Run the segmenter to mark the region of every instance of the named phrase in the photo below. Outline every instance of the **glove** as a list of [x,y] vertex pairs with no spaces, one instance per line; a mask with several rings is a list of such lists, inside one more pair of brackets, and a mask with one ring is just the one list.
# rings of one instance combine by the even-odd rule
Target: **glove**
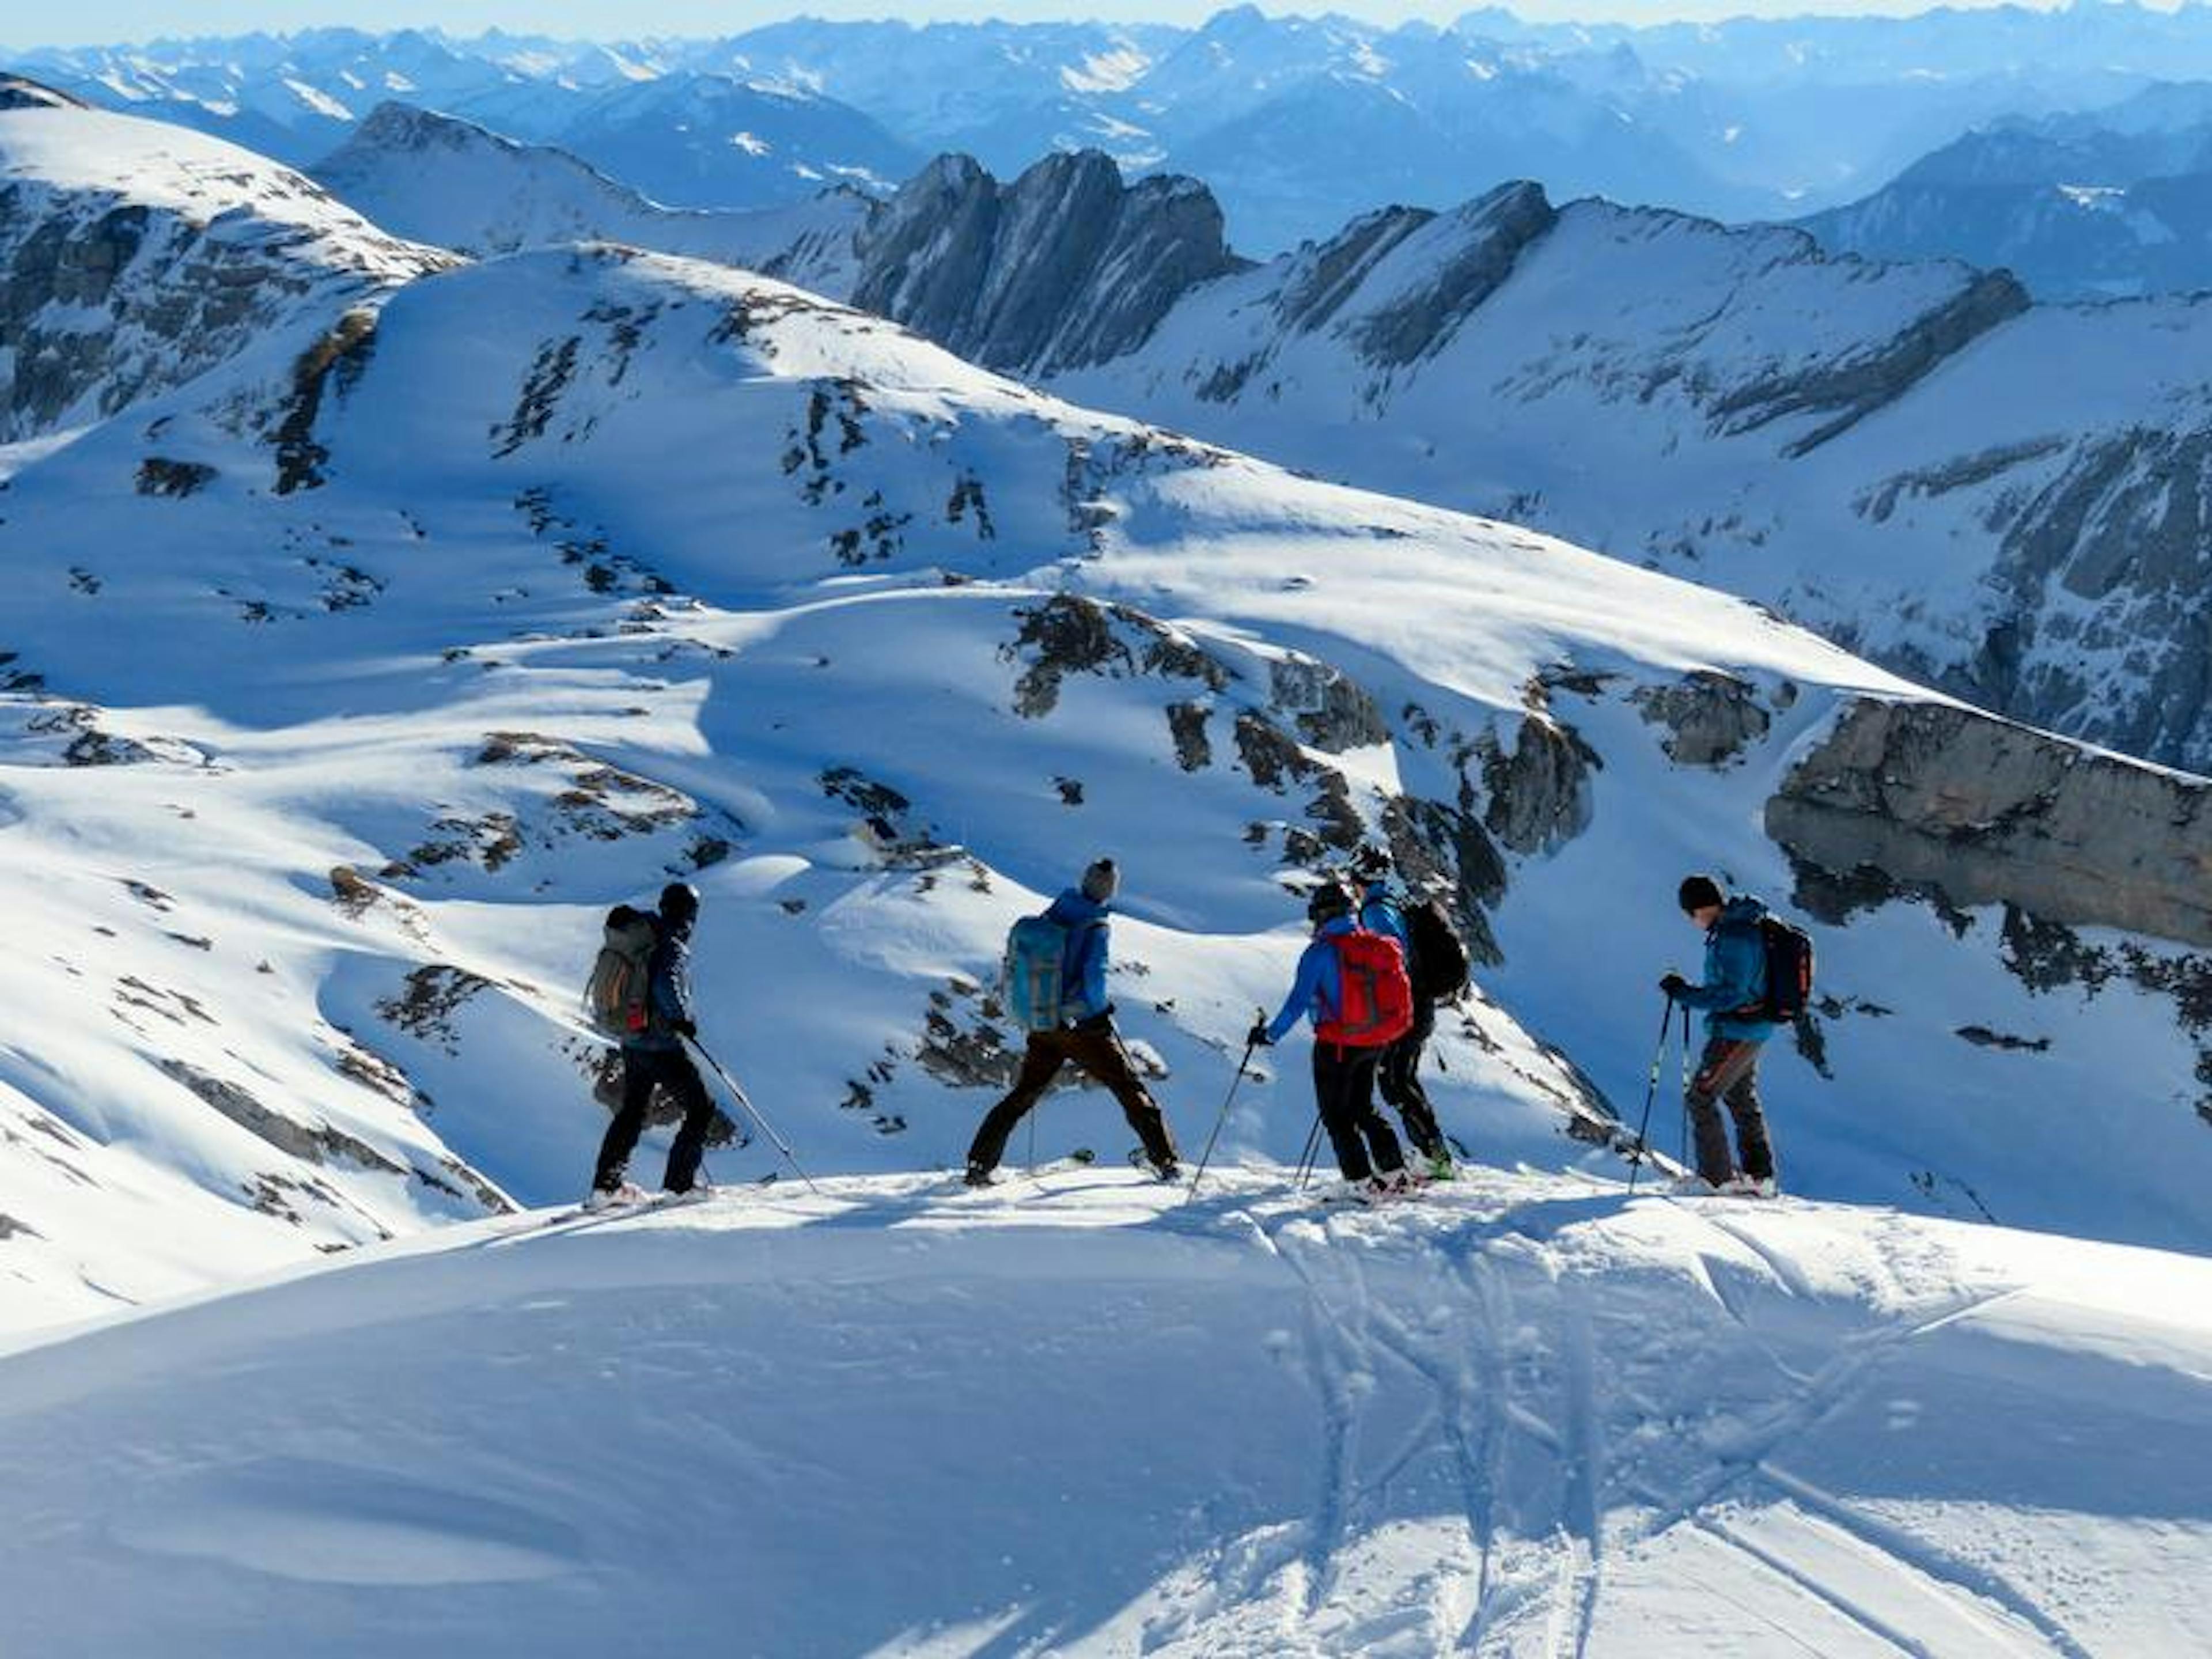
[[1255,1048],[1271,1046],[1271,1039],[1268,1034],[1266,1021],[1256,1021],[1248,1034],[1248,1047]]
[[1671,1000],[1678,1000],[1681,993],[1688,988],[1688,982],[1680,973],[1669,971],[1660,981],[1659,988]]
[[688,1018],[684,1018],[672,1022],[672,1028],[678,1036],[688,1039],[696,1038],[697,1028],[695,1021]]

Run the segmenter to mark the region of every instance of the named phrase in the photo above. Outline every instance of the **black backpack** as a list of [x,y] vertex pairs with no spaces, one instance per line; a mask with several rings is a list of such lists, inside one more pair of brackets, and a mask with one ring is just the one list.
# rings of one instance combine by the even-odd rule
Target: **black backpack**
[[1808,1007],[1814,980],[1814,957],[1813,941],[1804,930],[1770,913],[1761,916],[1756,925],[1764,957],[1763,993],[1759,1000],[1735,1012],[1740,1017],[1785,1024],[1795,1022]]
[[1413,989],[1417,999],[1434,1005],[1452,1001],[1468,987],[1470,961],[1463,942],[1439,900],[1432,896],[1408,900],[1401,909],[1411,948]]
[[1803,929],[1771,915],[1763,919],[1762,930],[1765,947],[1766,983],[1765,1006],[1768,1017],[1782,1023],[1796,1021],[1809,1006],[1814,974],[1814,951],[1812,939]]

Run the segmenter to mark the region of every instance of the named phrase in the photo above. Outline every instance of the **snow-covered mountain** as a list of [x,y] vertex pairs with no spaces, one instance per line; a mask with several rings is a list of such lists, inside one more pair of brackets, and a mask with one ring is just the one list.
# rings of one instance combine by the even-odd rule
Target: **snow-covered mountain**
[[2212,289],[2212,87],[2193,84],[2155,88],[2106,112],[2008,121],[1967,134],[1913,165],[1880,191],[1858,202],[1802,220],[1801,225],[1830,249],[1887,259],[1947,257],[2014,271],[2039,297],[2063,300]]
[[806,91],[711,74],[688,74],[622,82],[561,113],[556,124],[534,127],[499,118],[503,108],[480,112],[503,131],[556,144],[666,205],[699,209],[758,207],[804,199],[828,185],[843,183],[887,189],[920,165],[924,154],[893,136],[864,112]]
[[[1448,1127],[1485,1164],[1620,1168],[1587,1141],[1643,1085],[1657,971],[1696,952],[1672,902],[1682,871],[1710,865],[1819,921],[1825,1000],[1769,1077],[1785,1166],[1798,1189],[2149,1243],[2203,1245],[2205,915],[2200,854],[2205,787],[1937,702],[1744,604],[1499,525],[1322,483],[994,378],[885,323],[744,272],[603,246],[509,255],[281,318],[232,361],[21,463],[4,501],[9,742],[0,872],[25,950],[0,969],[30,1032],[0,1055],[12,1137],[0,1150],[16,1324],[145,1297],[469,1211],[573,1194],[604,1121],[573,1001],[605,905],[688,872],[708,894],[699,969],[709,1038],[820,1172],[914,1169],[954,1159],[1012,1060],[988,988],[1006,926],[1102,849],[1130,866],[1115,989],[1185,1140],[1201,1137],[1251,1012],[1288,983],[1304,872],[1376,837],[1452,896],[1482,959],[1482,993],[1446,1030],[1437,1081]],[[1222,1153],[1291,1159],[1311,1118],[1298,1057],[1239,1094]],[[1046,1109],[1045,1148],[1119,1139],[1081,1095]],[[774,1169],[758,1149],[723,1159],[725,1180]]]
[[1103,1169],[968,1196],[915,1176],[824,1182],[824,1196],[750,1190],[638,1222],[489,1221],[0,1358],[0,1441],[21,1520],[0,1566],[15,1642],[41,1655],[159,1651],[187,1659],[361,1659],[414,1650],[550,1659],[670,1647],[763,1656],[1164,1654],[1173,1659],[1551,1655],[2148,1656],[2207,1649],[2212,1274],[2204,1261],[1832,1206],[1680,1203],[1584,1179],[1488,1174],[1415,1206],[1347,1218],[1292,1200],[1281,1176],[1227,1172],[1191,1206]]
[[194,128],[300,167],[331,151],[376,104],[399,96],[447,108],[492,96],[501,88],[533,84],[535,77],[456,47],[436,32],[408,29],[378,34],[349,28],[319,28],[282,36],[270,33],[21,52],[14,60],[25,72],[97,105]]
[[667,205],[696,208],[743,208],[804,202],[829,183],[888,184],[912,173],[926,155],[885,131],[868,115],[799,86],[686,67],[649,47],[561,46],[495,35],[465,44],[430,30],[371,36],[352,29],[319,29],[296,33],[21,53],[13,67],[92,103],[203,131],[302,167],[329,155],[383,105],[396,101],[472,118],[519,139],[556,145]]
[[452,262],[449,254],[398,240],[352,213],[309,179],[237,147],[171,125],[42,102],[33,84],[17,82],[21,93],[0,106],[0,442],[13,441],[95,419],[198,373],[300,314],[317,316]]
[[872,215],[872,199],[850,190],[830,190],[805,204],[743,212],[664,209],[556,147],[521,144],[457,118],[393,101],[379,106],[340,149],[313,169],[316,179],[365,216],[410,238],[476,256],[574,241],[611,240],[757,269],[812,289],[848,291],[858,283],[856,239]]
[[[1508,185],[1444,215],[1387,209],[1266,265],[1247,266],[1197,234],[1216,222],[1195,186],[1102,189],[1103,161],[1033,169],[1005,191],[970,167],[941,164],[904,188],[879,220],[899,235],[863,243],[854,297],[1011,374],[1321,476],[1536,526],[1604,551],[1750,595],[1892,666],[2035,724],[2186,768],[2212,765],[2211,635],[2197,594],[2197,480],[2212,422],[2212,320],[2196,298],[2081,309],[2035,306],[2011,277],[1943,262],[1886,265],[1828,257],[1799,231],[1744,228],[1588,200],[1557,207],[1534,185]],[[1103,327],[1090,289],[1030,277],[1088,263],[1109,233],[1115,244],[1176,251],[1109,286],[1123,309]],[[1029,288],[1019,329],[979,330],[970,312],[935,300]],[[1022,224],[1054,233],[1009,237],[988,204],[1019,198]]]

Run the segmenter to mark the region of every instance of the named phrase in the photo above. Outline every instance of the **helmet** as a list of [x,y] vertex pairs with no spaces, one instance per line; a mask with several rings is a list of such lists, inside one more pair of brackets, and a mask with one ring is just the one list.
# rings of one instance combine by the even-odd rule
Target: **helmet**
[[1314,889],[1309,897],[1307,914],[1310,921],[1317,924],[1336,917],[1350,914],[1352,908],[1352,896],[1337,882],[1331,880],[1323,882]]
[[696,917],[700,908],[700,895],[695,887],[685,882],[673,882],[663,888],[659,902],[659,911],[663,918],[672,922],[686,922]]

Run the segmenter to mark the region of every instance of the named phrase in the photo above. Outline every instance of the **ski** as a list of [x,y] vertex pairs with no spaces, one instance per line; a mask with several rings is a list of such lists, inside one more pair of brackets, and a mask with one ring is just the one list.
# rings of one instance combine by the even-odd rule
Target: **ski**
[[1000,1167],[992,1171],[989,1180],[980,1186],[967,1182],[964,1170],[952,1173],[949,1180],[956,1187],[972,1191],[987,1191],[1005,1186],[1015,1179],[1040,1180],[1048,1175],[1086,1168],[1096,1164],[1095,1150],[1080,1146],[1061,1157],[1038,1163],[1032,1166]]

